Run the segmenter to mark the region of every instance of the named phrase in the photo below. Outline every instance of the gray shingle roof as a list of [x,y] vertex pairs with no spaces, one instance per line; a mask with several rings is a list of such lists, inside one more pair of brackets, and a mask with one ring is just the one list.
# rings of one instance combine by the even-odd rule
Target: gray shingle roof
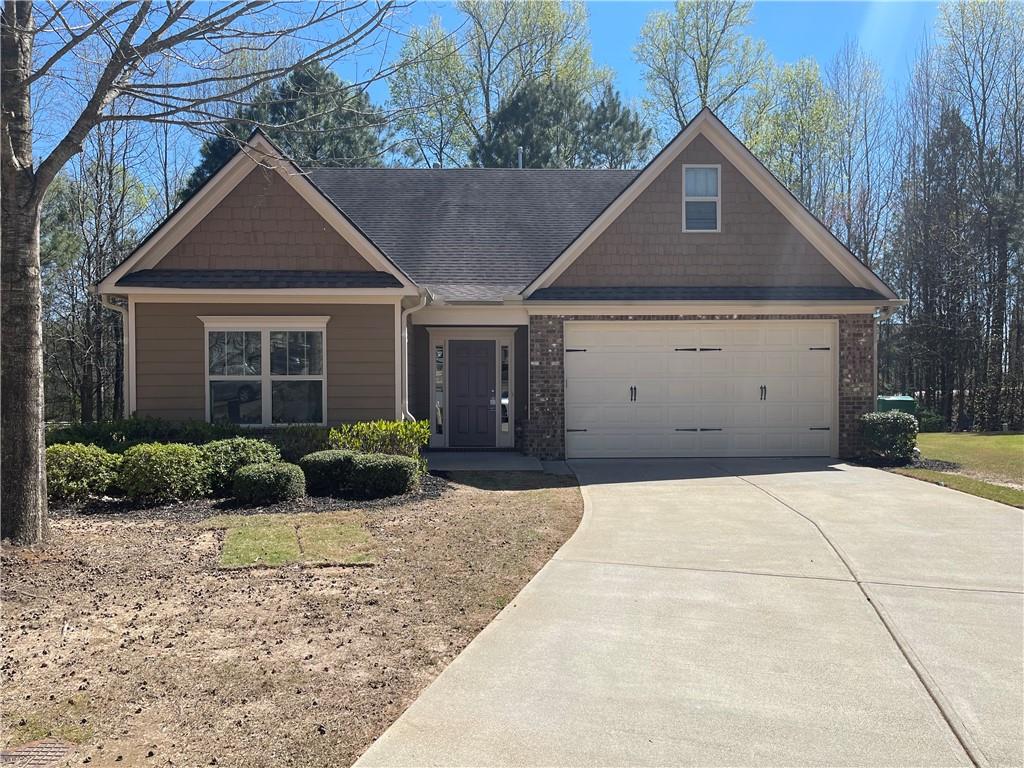
[[479,169],[377,169],[309,168],[309,178],[380,248],[418,283],[454,300],[496,300],[511,293],[518,293],[569,245],[640,172],[633,170]]
[[386,272],[364,271],[252,270],[247,269],[211,270],[147,269],[128,273],[117,282],[118,286],[185,288],[252,288],[256,289],[279,288],[391,288],[402,286],[392,274]]
[[787,301],[820,300],[824,301],[861,300],[875,300],[884,298],[875,291],[856,287],[785,287],[781,286],[763,287],[677,287],[665,286],[661,287],[550,287],[536,290],[530,297],[529,301],[612,301],[636,300],[725,301],[731,300],[742,301],[778,300]]

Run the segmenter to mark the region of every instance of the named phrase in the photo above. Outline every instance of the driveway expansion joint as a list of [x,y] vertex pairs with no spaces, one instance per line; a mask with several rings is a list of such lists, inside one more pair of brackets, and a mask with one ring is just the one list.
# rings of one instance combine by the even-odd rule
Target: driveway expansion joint
[[920,660],[912,647],[901,635],[885,611],[872,597],[865,586],[866,582],[862,581],[844,553],[815,520],[794,507],[778,496],[744,476],[734,476],[765,494],[811,524],[837,556],[851,576],[865,599],[872,608],[887,633],[890,637],[934,704],[937,710],[970,761],[977,768],[990,764],[972,738],[965,734],[967,726],[959,717],[944,692]]

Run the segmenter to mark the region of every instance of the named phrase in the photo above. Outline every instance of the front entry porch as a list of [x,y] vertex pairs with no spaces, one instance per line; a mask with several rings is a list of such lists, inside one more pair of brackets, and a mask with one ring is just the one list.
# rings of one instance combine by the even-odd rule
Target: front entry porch
[[427,327],[429,371],[424,371],[419,385],[428,385],[430,392],[431,449],[510,449],[516,446],[516,327]]

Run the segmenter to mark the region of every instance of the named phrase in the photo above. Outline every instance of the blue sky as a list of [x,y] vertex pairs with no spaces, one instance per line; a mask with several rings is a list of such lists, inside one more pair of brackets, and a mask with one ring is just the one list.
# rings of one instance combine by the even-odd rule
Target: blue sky
[[[756,2],[750,34],[764,40],[777,62],[792,62],[804,57],[812,57],[825,66],[848,38],[856,38],[865,50],[881,67],[887,82],[894,86],[905,84],[910,64],[927,32],[932,29],[939,8],[935,2],[892,2],[883,0],[872,2]],[[627,100],[640,99],[644,94],[641,71],[633,59],[632,50],[647,15],[655,10],[670,10],[673,2],[628,2],[624,0],[602,0],[588,3],[594,57],[598,64],[611,67],[616,73],[617,85]],[[448,29],[454,28],[459,18],[452,5],[434,0],[420,0],[407,12],[407,21],[418,24],[425,23],[434,15],[440,15]]]

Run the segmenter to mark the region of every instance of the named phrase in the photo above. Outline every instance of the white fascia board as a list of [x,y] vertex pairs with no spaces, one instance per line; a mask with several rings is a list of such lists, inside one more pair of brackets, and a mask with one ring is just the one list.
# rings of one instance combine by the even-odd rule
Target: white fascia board
[[153,268],[243,180],[257,167],[271,169],[277,173],[343,238],[375,269],[392,274],[406,288],[416,289],[415,283],[392,261],[377,248],[293,163],[258,131],[228,163],[148,238],[121,264],[95,287],[98,293],[124,295],[135,290],[116,286],[117,281],[132,270]]
[[857,301],[799,302],[772,301],[758,302],[738,302],[722,301],[710,302],[688,301],[664,302],[585,302],[531,301],[526,306],[527,315],[590,315],[615,316],[700,315],[822,315],[847,314],[873,314],[876,310],[906,303],[899,300],[889,302]]
[[229,304],[252,303],[279,304],[382,304],[386,305],[399,304],[402,300],[402,295],[388,294],[367,295],[327,294],[322,292],[300,293],[295,291],[263,292],[238,292],[226,293],[222,291],[184,291],[170,289],[165,293],[157,293],[129,294],[130,300],[137,304],[144,303],[206,303]]
[[294,288],[264,289],[222,289],[143,287],[118,287],[110,292],[116,295],[130,295],[139,300],[151,300],[147,297],[159,297],[161,301],[173,296],[192,297],[192,300],[216,298],[228,301],[235,300],[249,300],[256,298],[278,301],[287,301],[292,297],[321,297],[326,300],[341,301],[352,298],[367,297],[401,297],[418,295],[416,288],[376,288],[354,289]]
[[452,325],[462,326],[471,325],[528,325],[528,313],[520,301],[512,305],[430,305],[411,315],[410,319],[413,325],[431,325],[435,326]]

